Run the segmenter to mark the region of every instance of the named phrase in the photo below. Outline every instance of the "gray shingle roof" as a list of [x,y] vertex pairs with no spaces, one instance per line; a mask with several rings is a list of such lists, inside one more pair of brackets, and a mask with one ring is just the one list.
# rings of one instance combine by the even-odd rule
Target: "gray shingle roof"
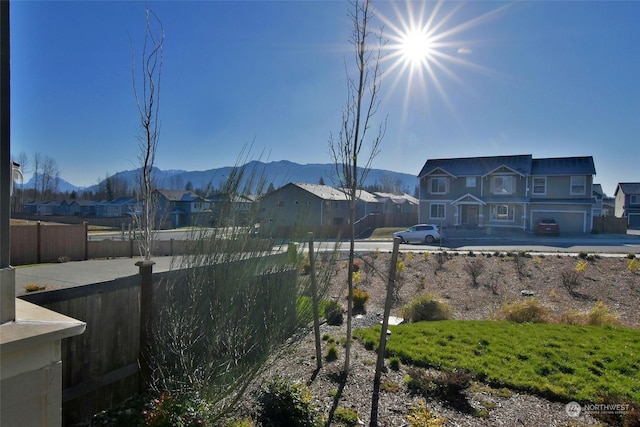
[[622,189],[623,193],[628,195],[629,194],[640,194],[640,182],[636,183],[619,183],[617,188],[616,189],[615,194],[617,194],[619,189]]
[[418,176],[419,177],[425,176],[438,170],[456,176],[483,176],[493,171],[502,166],[507,167],[517,172],[525,175],[529,175],[531,171],[531,155],[513,155],[509,156],[476,157],[464,158],[438,159],[431,159],[427,161]]
[[595,174],[596,172],[592,156],[585,156],[583,157],[546,158],[532,160],[532,175],[576,175]]
[[418,176],[419,178],[435,172],[442,172],[457,176],[484,176],[503,166],[523,175],[584,175],[596,173],[593,156],[533,159],[531,155],[513,155],[509,156],[478,157],[443,159],[431,159],[427,161]]

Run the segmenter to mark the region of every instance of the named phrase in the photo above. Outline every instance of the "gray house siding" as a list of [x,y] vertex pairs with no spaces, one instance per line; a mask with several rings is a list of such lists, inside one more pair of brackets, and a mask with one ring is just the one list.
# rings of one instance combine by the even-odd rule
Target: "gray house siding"
[[615,213],[616,217],[626,217],[628,226],[634,228],[640,228],[640,183],[619,183],[615,192]]
[[488,157],[428,160],[418,177],[420,185],[419,222],[438,222],[446,226],[464,227],[468,226],[493,227],[506,227],[533,230],[536,220],[543,216],[552,216],[560,222],[562,232],[591,232],[595,205],[593,194],[593,177],[595,169],[592,157],[578,157],[535,159],[530,155]]

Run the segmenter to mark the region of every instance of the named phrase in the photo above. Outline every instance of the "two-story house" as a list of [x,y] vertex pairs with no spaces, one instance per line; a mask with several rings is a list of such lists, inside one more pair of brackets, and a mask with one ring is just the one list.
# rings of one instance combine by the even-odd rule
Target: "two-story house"
[[152,197],[156,207],[156,221],[163,222],[168,221],[173,228],[197,225],[211,225],[211,202],[208,200],[190,191],[172,190],[163,190],[159,189],[154,191]]
[[640,182],[634,183],[619,183],[616,188],[614,195],[615,201],[615,216],[620,218],[625,217],[628,219],[628,227],[633,228],[640,227]]
[[419,174],[419,222],[436,223],[446,226],[465,227],[506,227],[532,230],[536,220],[542,217],[555,217],[564,232],[591,232],[594,202],[592,195],[593,176],[595,168],[592,157],[577,157],[533,159],[531,155],[504,156],[442,159],[431,159],[427,161]]

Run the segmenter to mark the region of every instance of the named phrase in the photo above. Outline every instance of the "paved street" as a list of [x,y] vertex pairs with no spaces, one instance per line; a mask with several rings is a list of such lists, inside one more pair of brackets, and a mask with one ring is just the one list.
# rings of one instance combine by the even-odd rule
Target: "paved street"
[[[523,250],[531,252],[566,252],[577,253],[583,251],[591,253],[613,253],[622,254],[633,253],[640,254],[640,230],[633,230],[625,235],[593,235],[589,234],[569,235],[564,234],[558,237],[545,237],[519,231],[481,229],[479,230],[446,230],[446,240],[441,244],[437,242],[430,245],[403,244],[399,247],[403,251],[437,251],[443,249],[465,251],[506,251]],[[77,286],[110,281],[116,278],[138,274],[138,268],[135,264],[140,258],[121,258],[117,259],[94,260],[47,264],[16,268],[16,295],[25,294],[24,285],[33,284],[55,288]],[[359,240],[356,244],[356,251],[363,252],[378,250],[391,252],[393,245],[392,238],[387,239]],[[172,257],[158,257],[152,259],[155,263],[153,270],[159,272],[171,270]],[[316,248],[333,249],[333,243],[318,242]],[[349,245],[341,244],[341,250],[347,250]]]

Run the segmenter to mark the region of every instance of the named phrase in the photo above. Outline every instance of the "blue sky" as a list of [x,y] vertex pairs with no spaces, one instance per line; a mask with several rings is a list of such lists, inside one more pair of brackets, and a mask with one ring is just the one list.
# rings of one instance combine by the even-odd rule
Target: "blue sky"
[[[597,172],[596,179],[611,196],[618,182],[640,181],[640,2],[490,2],[426,2],[376,1],[375,30],[384,22],[389,45],[377,120],[388,119],[387,130],[373,167],[417,175],[428,158],[531,154],[536,158],[593,155]],[[267,161],[287,160],[300,163],[330,163],[328,136],[339,131],[346,94],[346,67],[353,67],[348,1],[149,1],[150,6],[163,22],[166,35],[161,93],[161,132],[155,165],[163,169],[203,170],[234,165],[246,144],[252,144],[249,158]],[[139,150],[136,139],[138,117],[131,83],[131,52],[141,48],[145,22],[144,1],[13,1],[11,7],[12,155],[40,153],[55,158],[63,179],[80,186],[95,184],[109,174],[137,167]],[[431,72],[423,65],[404,69],[397,53],[397,36],[411,23],[424,25],[432,16],[433,53],[428,59]]]

